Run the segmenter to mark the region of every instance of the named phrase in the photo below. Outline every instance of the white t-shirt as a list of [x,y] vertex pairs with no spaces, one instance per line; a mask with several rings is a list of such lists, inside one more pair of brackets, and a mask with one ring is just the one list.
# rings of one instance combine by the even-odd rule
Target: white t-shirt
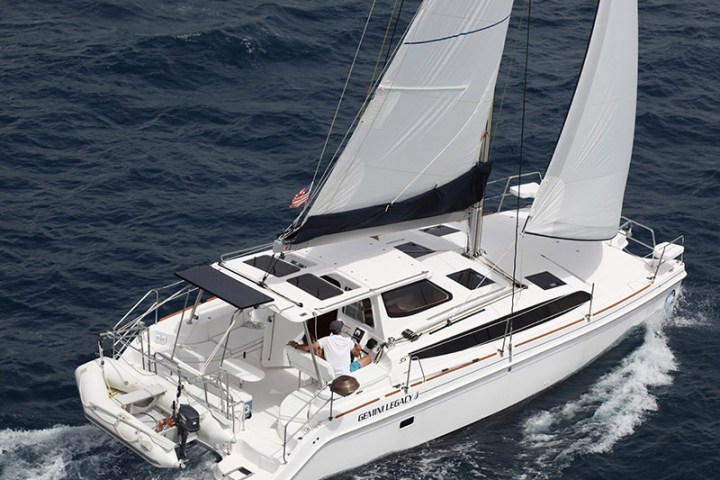
[[350,374],[349,369],[351,361],[351,352],[355,345],[355,343],[351,338],[335,334],[318,339],[318,343],[323,350],[324,356],[333,368],[336,377],[345,374]]

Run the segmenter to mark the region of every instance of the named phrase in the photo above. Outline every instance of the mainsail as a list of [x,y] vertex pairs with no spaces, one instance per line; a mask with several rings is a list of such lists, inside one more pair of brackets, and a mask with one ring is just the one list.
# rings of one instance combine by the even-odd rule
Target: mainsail
[[453,218],[482,198],[490,164],[477,164],[486,124],[491,113],[495,86],[512,7],[512,0],[426,0],[422,5],[346,146],[300,225],[284,238],[285,242],[297,244],[321,237],[389,225],[401,227],[409,222],[431,218],[435,221]]
[[551,161],[534,202],[526,229],[527,233],[551,237],[578,240],[605,240],[614,237],[617,233],[633,145],[636,104],[638,37],[637,1],[632,0],[601,0],[580,79],[560,137]]

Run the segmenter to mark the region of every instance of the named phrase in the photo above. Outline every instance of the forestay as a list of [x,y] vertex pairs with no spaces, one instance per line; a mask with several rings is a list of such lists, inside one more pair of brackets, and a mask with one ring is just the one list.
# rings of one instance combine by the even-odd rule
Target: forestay
[[580,79],[560,137],[547,172],[536,197],[526,229],[527,233],[552,237],[579,240],[603,240],[613,238],[617,233],[633,145],[636,104],[638,38],[637,2],[633,0],[601,0]]
[[303,223],[284,240],[289,243],[300,243],[323,236],[432,217],[436,221],[467,208],[481,199],[490,165],[477,166],[483,135],[492,107],[493,95],[512,7],[512,0],[426,0],[422,5],[345,148],[307,213]]

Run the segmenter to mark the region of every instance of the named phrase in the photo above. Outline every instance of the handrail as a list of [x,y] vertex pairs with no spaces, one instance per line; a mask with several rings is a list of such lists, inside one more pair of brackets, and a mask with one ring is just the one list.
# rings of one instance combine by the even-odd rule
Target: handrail
[[[234,416],[234,408],[238,403],[226,401],[232,397],[230,394],[230,386],[228,381],[224,382],[211,374],[203,374],[181,360],[168,357],[164,352],[156,352],[152,354],[148,354],[142,349],[137,349],[131,343],[127,346],[141,355],[143,359],[143,365],[147,359],[148,368],[153,362],[155,366],[155,374],[157,371],[157,366],[160,365],[169,371],[174,372],[178,377],[178,383],[184,382],[202,389],[205,394],[205,399],[200,398],[191,391],[185,390],[185,394],[192,398],[205,407],[222,415],[229,420],[235,421]],[[208,384],[219,390],[219,394],[211,394],[219,400],[217,407],[210,402],[208,398]],[[242,425],[244,429],[244,408],[245,402],[241,400],[239,403],[243,404],[243,421]]]
[[322,410],[330,401],[330,399],[326,400],[318,409],[316,413],[311,416],[310,413],[310,409],[314,400],[324,391],[327,389],[329,384],[321,388],[292,416],[283,426],[283,463],[287,463],[286,457],[287,443],[288,443],[287,434],[288,426],[307,408],[307,419],[299,428],[300,430],[307,426],[315,417],[317,417]]
[[[138,307],[149,297],[153,294],[155,295],[155,302],[143,313],[139,315],[136,319],[146,317],[149,313],[156,312],[156,323],[157,321],[157,312],[158,308],[178,297],[179,295],[184,293],[184,291],[187,287],[180,289],[161,302],[159,299],[161,290],[166,290],[185,283],[184,281],[179,281],[168,285],[149,290],[116,324],[113,328],[113,330],[119,330],[121,325],[135,310]],[[128,322],[129,324],[133,322]]]
[[[234,420],[233,411],[235,405],[243,404],[243,422],[242,426],[244,429],[244,407],[245,403],[242,399],[238,402],[231,402],[230,385],[227,376],[225,382],[219,379],[220,371],[217,378],[211,374],[202,373],[178,359],[169,358],[164,352],[156,352],[154,355],[156,363],[158,355],[167,363],[158,362],[163,366],[170,371],[176,371],[181,382],[184,377],[186,383],[202,388],[206,398],[204,400],[188,390],[184,390],[187,395],[202,404],[206,406],[209,410],[213,410],[223,415],[229,420]],[[219,390],[219,395],[213,394],[220,402],[219,407],[215,407],[208,399],[208,394],[207,385],[209,384],[215,387]],[[196,376],[190,377],[181,373],[181,370]],[[225,408],[223,408],[223,399],[225,402]],[[176,370],[171,367],[178,367]]]
[[422,363],[420,358],[412,354],[408,354],[407,356],[409,360],[408,369],[405,386],[403,388],[406,394],[410,387],[410,380],[412,365],[412,361],[417,361],[420,368],[421,373],[422,377],[422,382],[426,382],[426,376],[423,368]]
[[540,183],[542,180],[542,174],[539,172],[530,172],[517,175],[512,175],[507,177],[503,179],[500,179],[487,183],[490,184],[505,180],[506,182],[503,192],[500,196],[500,200],[496,212],[500,212],[502,208],[505,198],[509,195],[508,191],[511,186],[511,182],[516,179],[518,186],[521,185],[520,180],[526,177],[538,177]]
[[[654,282],[658,274],[661,265],[666,262],[665,258],[665,252],[670,245],[678,245],[677,241],[681,242],[678,244],[683,247],[683,251],[681,255],[681,261],[684,261],[684,235],[680,235],[674,239],[663,246],[660,256],[657,260],[657,264],[653,275],[651,279],[651,283]],[[653,248],[653,255],[655,253]]]
[[[665,252],[670,245],[680,245],[684,249],[685,243],[685,239],[684,235],[680,235],[665,244],[663,247],[659,257],[655,256],[655,251],[658,246],[654,230],[646,225],[623,216],[621,219],[625,222],[620,226],[620,230],[627,232],[626,239],[649,250],[644,258],[653,257],[653,264],[657,258],[652,277],[651,275],[648,279],[652,284],[655,280],[659,272],[660,266],[666,262],[665,258]],[[636,238],[632,234],[632,228],[637,227],[650,234],[652,246]],[[684,250],[680,257],[680,262],[684,261]]]
[[[619,229],[628,232],[627,239],[650,250],[651,254],[656,245],[656,238],[654,230],[650,227],[639,222],[635,221],[623,216],[619,217],[625,222],[621,224]],[[651,237],[652,241],[652,245],[648,245],[648,244],[634,237],[631,233],[633,227],[638,227],[643,230],[649,233]]]
[[[128,347],[140,354],[142,361],[142,369],[156,373],[159,365],[171,372],[176,372],[179,382],[184,382],[202,389],[206,395],[204,400],[191,392],[185,391],[188,395],[210,410],[218,413],[234,423],[234,410],[237,404],[230,401],[230,384],[226,378],[224,383],[220,378],[200,372],[178,359],[170,357],[164,352],[152,352],[150,339],[144,336],[148,329],[145,321],[149,315],[154,314],[155,323],[159,322],[159,309],[170,302],[197,290],[197,287],[186,285],[181,281],[147,291],[115,325],[112,329],[101,334],[98,341],[99,355],[103,357],[104,342],[108,340],[112,342],[112,357],[117,359]],[[208,387],[214,387],[213,397],[218,399],[217,406],[209,401]],[[140,306],[149,300],[153,303],[148,308],[134,316]],[[184,286],[169,293],[166,298],[160,298],[162,292],[180,285]],[[243,429],[245,402],[241,400],[243,408]]]
[[[116,356],[129,346],[133,339],[137,338],[147,328],[144,322],[147,316],[154,313],[154,323],[159,322],[159,308],[187,293],[197,289],[193,287],[184,286],[170,294],[168,297],[162,300],[160,298],[160,292],[177,286],[185,282],[180,281],[165,286],[150,290],[137,301],[133,306],[115,325],[111,330],[104,332],[101,336],[114,339],[113,346],[113,356]],[[154,301],[147,309],[130,320],[129,319],[139,306],[154,296]]]

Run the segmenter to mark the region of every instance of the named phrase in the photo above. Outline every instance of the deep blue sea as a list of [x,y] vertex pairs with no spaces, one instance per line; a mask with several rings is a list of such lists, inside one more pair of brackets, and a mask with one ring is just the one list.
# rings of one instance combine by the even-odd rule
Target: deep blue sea
[[[187,471],[163,471],[151,467],[84,420],[74,381],[74,367],[95,357],[97,333],[111,327],[148,289],[173,282],[173,272],[214,261],[223,252],[272,240],[295,217],[288,201],[312,178],[371,0],[143,0],[5,0],[0,3],[0,409],[0,479],[208,479],[213,456],[198,449]],[[715,0],[644,0],[640,2],[640,70],[635,150],[625,200],[625,215],[655,228],[659,241],[686,235],[688,277],[678,307],[669,319],[649,323],[579,374],[531,401],[445,437],[334,477],[338,479],[666,479],[717,478],[720,466],[720,244],[718,240],[720,211],[720,4]],[[596,1],[534,0],[532,10],[523,171],[544,170],[561,127],[584,54]],[[496,179],[518,171],[520,123],[527,2],[517,0],[498,86],[493,153]],[[336,148],[365,94],[393,0],[380,0],[335,130],[330,139],[330,152]],[[397,32],[407,24],[418,0],[405,0]]]

